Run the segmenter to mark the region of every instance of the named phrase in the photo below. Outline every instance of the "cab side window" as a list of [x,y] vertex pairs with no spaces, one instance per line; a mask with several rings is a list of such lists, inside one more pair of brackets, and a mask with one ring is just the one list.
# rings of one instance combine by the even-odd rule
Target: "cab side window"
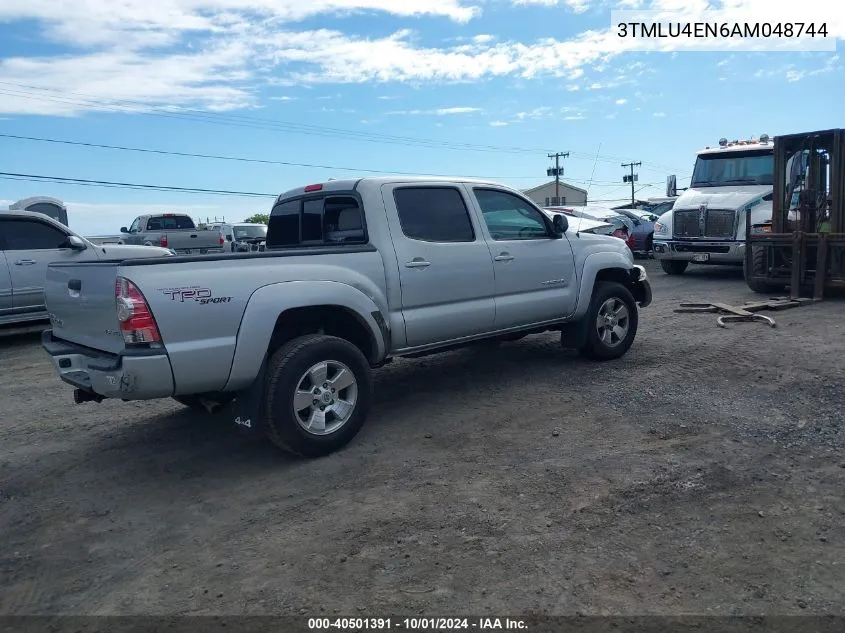
[[45,223],[36,220],[22,219],[4,219],[0,224],[5,250],[13,251],[24,250],[56,250],[67,246],[67,234]]
[[550,237],[549,229],[540,211],[515,195],[504,191],[492,189],[475,188],[474,193],[481,209],[484,219],[492,238],[497,241],[506,240],[519,240],[542,239]]

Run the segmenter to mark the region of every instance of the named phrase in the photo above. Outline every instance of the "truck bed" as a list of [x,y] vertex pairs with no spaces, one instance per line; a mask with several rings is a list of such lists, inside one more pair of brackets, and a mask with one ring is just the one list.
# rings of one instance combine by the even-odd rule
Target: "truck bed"
[[[254,253],[102,261],[94,263],[53,263],[47,268],[46,301],[52,322],[54,339],[88,348],[92,354],[121,355],[126,351],[115,306],[115,284],[118,276],[132,281],[144,295],[161,334],[163,346],[148,352],[168,355],[177,391],[188,393],[199,386],[204,390],[222,390],[227,383],[235,350],[235,344],[247,304],[256,290],[271,284],[290,283],[290,293],[296,293],[296,281],[317,281],[353,285],[373,296],[383,294],[377,289],[385,284],[385,269],[381,254],[372,245],[302,248]],[[268,325],[271,329],[276,318],[269,315]],[[174,285],[173,279],[187,280]]]

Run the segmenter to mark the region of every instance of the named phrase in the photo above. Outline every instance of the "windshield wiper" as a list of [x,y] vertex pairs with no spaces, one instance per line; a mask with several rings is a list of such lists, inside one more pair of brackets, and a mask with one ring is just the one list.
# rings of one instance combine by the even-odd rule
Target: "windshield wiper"
[[735,179],[728,179],[724,181],[725,183],[738,184],[760,184],[757,180],[753,179],[745,178],[737,178]]

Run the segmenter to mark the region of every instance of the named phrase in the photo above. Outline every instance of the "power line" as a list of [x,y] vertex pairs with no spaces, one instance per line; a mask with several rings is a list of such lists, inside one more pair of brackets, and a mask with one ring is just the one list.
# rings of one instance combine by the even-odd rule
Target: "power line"
[[157,185],[95,180],[18,173],[0,172],[0,178],[11,180],[21,180],[35,182],[48,182],[60,184],[67,184],[89,186],[97,186],[130,189],[150,190],[170,192],[195,193],[249,197],[263,197],[276,198],[278,194],[197,188],[182,187],[165,185]]
[[[432,174],[417,172],[408,172],[316,164],[233,156],[174,151],[160,149],[113,145],[64,139],[49,138],[0,133],[0,138],[57,144],[98,149],[105,149],[162,155],[253,163],[344,171],[415,176],[427,176],[450,177],[454,174]],[[484,179],[495,180],[516,179],[529,179],[535,176],[463,176]],[[588,181],[579,179],[568,179],[572,182],[585,183]],[[603,182],[608,185],[616,183],[608,181],[592,181]]]
[[[83,99],[64,98],[0,90],[0,94],[38,100],[50,101],[121,113],[134,113],[143,115],[187,120],[285,132],[381,143],[408,145],[466,151],[534,154],[545,149],[474,144],[394,135],[304,124],[254,117],[209,112],[188,108],[164,111],[146,102],[129,100],[113,100],[109,103],[104,103],[96,97],[79,93],[4,81],[0,81],[0,85],[65,95],[74,95]],[[584,160],[599,160],[603,162],[615,162],[619,158],[607,155],[597,159],[593,154],[572,151],[572,157]],[[678,173],[683,171],[676,168],[658,163],[646,162],[655,171],[669,170]]]

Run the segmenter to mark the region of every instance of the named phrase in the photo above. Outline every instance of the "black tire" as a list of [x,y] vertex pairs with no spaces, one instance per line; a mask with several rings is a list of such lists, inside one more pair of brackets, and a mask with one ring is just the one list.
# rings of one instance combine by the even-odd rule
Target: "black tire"
[[[307,457],[319,457],[335,452],[350,442],[360,430],[368,415],[372,399],[372,380],[370,366],[362,351],[345,339],[323,335],[306,335],[287,342],[273,354],[268,365],[265,389],[264,423],[268,439],[278,447],[295,454]],[[323,362],[343,364],[351,373],[355,380],[356,397],[353,410],[344,423],[335,431],[322,435],[310,432],[303,427],[294,409],[294,396],[301,380],[309,369]],[[330,411],[331,416],[337,417],[335,413]]]
[[[585,317],[587,325],[587,333],[586,344],[579,351],[580,355],[593,360],[602,361],[617,359],[624,355],[630,348],[636,336],[638,325],[638,308],[635,300],[629,290],[619,283],[602,281],[598,282],[594,290],[589,309]],[[597,321],[606,304],[614,300],[627,308],[627,326],[624,337],[617,342],[608,343],[601,338]]]
[[[764,281],[750,280],[748,275],[747,262],[743,258],[743,273],[746,284],[752,292],[763,294],[773,294],[781,292],[785,289],[785,285],[772,284]],[[752,267],[756,275],[765,275],[767,271],[766,260],[766,254],[763,248],[752,249]]]
[[679,260],[661,260],[660,263],[664,272],[669,275],[682,275],[686,270],[688,266],[688,262]]

